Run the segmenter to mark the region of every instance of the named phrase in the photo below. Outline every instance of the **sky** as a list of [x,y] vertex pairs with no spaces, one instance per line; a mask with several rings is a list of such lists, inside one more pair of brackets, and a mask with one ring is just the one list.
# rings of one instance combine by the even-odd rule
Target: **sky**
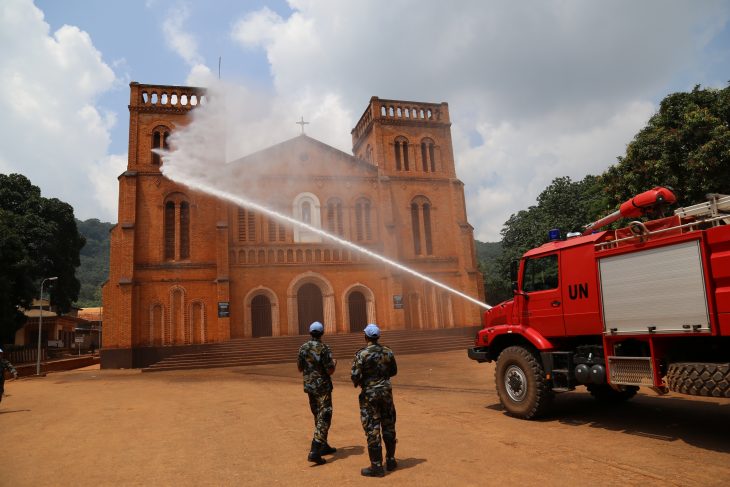
[[[44,197],[56,197],[73,205],[77,218],[117,221],[117,177],[125,169],[127,160],[129,83],[210,86],[219,78],[244,93],[239,111],[257,117],[268,112],[281,123],[267,133],[276,143],[298,135],[300,115],[310,122],[306,134],[351,154],[351,131],[371,97],[449,103],[457,175],[465,184],[468,218],[479,241],[497,241],[508,216],[535,203],[536,196],[556,177],[582,178],[587,174],[600,174],[626,152],[625,148],[669,93],[690,90],[695,86],[723,88],[730,79],[730,1],[631,0],[527,0],[522,2],[486,0],[388,0],[352,1],[330,0],[248,1],[115,0],[1,0],[0,11],[0,137],[0,173],[21,172],[40,188]],[[249,151],[268,138],[240,148]]]

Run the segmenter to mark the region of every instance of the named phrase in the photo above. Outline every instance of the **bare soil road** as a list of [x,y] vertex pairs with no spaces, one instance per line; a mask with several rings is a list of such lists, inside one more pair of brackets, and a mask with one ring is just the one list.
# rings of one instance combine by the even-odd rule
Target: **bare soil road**
[[652,392],[641,393],[632,401],[614,406],[600,404],[583,391],[558,396],[553,415],[540,421],[524,421],[508,417],[501,409],[494,391],[493,366],[469,361],[464,351],[398,357],[400,373],[393,381],[398,418],[398,469],[382,479],[362,478],[358,469],[369,464],[357,406],[357,392],[349,382],[349,365],[341,360],[335,376],[334,416],[329,442],[340,450],[323,466],[313,466],[306,461],[313,423],[294,362],[290,364],[143,374],[135,370],[101,371],[96,368],[50,374],[44,378],[5,382],[7,395],[0,405],[0,486],[43,486],[128,485],[152,486],[253,485],[412,485],[423,486],[554,485],[730,485],[730,400],[697,398],[677,395],[658,397]]

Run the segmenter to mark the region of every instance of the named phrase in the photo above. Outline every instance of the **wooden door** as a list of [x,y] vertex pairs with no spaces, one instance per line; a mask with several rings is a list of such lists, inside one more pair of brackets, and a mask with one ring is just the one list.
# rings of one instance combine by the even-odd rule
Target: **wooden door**
[[315,321],[324,322],[323,313],[323,299],[321,291],[315,284],[309,283],[304,285],[298,290],[297,295],[299,334],[308,334],[311,323]]
[[361,292],[355,291],[350,294],[348,298],[350,329],[351,332],[362,332],[367,324],[366,298]]
[[259,295],[253,298],[251,305],[252,334],[253,338],[272,335],[272,320],[271,303],[268,297],[264,295]]

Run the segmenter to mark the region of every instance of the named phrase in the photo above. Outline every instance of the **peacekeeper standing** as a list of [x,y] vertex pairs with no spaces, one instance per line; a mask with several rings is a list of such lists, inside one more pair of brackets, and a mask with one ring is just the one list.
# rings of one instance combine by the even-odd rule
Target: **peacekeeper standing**
[[6,369],[17,379],[18,375],[17,371],[11,363],[3,358],[5,353],[3,351],[0,347],[0,401],[1,403],[4,390],[5,377],[4,374]]
[[299,371],[303,373],[304,391],[308,394],[311,411],[314,417],[315,427],[311,448],[307,460],[320,465],[327,462],[321,455],[336,453],[336,449],[328,444],[327,439],[332,417],[332,395],[333,385],[330,377],[335,371],[336,363],[328,346],[320,340],[325,330],[321,322],[313,322],[309,328],[311,339],[303,344],[299,349],[297,363]]
[[367,438],[370,467],[361,469],[361,475],[372,477],[384,477],[382,460],[381,431],[386,450],[386,466],[390,472],[398,466],[395,458],[396,436],[396,411],[393,400],[390,378],[397,374],[397,364],[392,350],[379,344],[380,330],[376,324],[368,324],[364,330],[367,346],[356,353],[351,370],[351,378],[355,387],[361,386],[362,390],[359,396],[361,422]]

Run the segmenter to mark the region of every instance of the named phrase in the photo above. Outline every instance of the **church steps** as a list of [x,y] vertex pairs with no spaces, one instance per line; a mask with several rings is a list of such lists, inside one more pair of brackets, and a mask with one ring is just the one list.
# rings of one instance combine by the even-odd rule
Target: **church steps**
[[[308,340],[309,335],[300,335],[302,336],[249,339],[239,339],[207,345],[207,350],[195,352],[183,352],[174,356],[179,357],[209,353],[216,353],[228,351],[253,351],[293,349],[297,351],[301,344]],[[397,335],[393,332],[384,333],[381,343],[387,344],[407,340],[429,340],[434,336],[446,339],[452,336],[473,338],[473,333],[466,333],[462,332],[458,334],[450,333],[441,333],[430,331],[408,331]],[[363,346],[364,340],[362,334],[326,335],[324,340],[330,347],[335,348],[353,343]]]
[[[177,355],[163,360],[162,363],[168,364],[199,360],[233,358],[244,356],[251,358],[275,358],[281,356],[291,358],[296,356],[299,346],[294,347],[283,347],[277,350],[230,350]],[[465,344],[469,345],[472,341],[466,337],[459,337],[450,339],[432,340],[408,340],[392,343],[383,343],[389,346],[397,353],[402,353],[412,350],[421,350],[425,348],[434,349],[446,347],[461,346]],[[350,357],[365,344],[361,340],[356,343],[346,344],[340,344],[336,347],[332,347],[334,358]]]
[[[254,354],[261,355],[287,353],[296,353],[303,341],[298,343],[287,346],[265,348],[243,347],[237,347],[217,348],[213,350],[195,353],[184,353],[175,355],[165,360],[180,359],[210,355]],[[390,347],[395,350],[409,345],[413,346],[424,345],[434,342],[434,339],[423,338],[419,339],[405,339],[397,341],[383,341],[382,343]],[[363,339],[350,342],[341,342],[333,343],[326,341],[336,355],[340,349],[346,349],[355,351],[361,348],[365,345]],[[438,342],[444,344],[452,341],[456,341],[460,343],[465,340],[472,341],[467,337],[442,337]]]
[[[281,363],[291,363],[293,367],[295,361],[290,354],[286,356],[280,356],[264,358],[256,358],[246,357],[232,358],[221,360],[199,361],[192,361],[183,363],[165,364],[159,363],[142,370],[143,372],[147,372],[171,370],[184,370],[204,368],[234,367],[239,366],[261,365]],[[462,349],[466,349],[472,342],[458,344],[457,346],[441,346],[430,348],[407,349],[396,353],[396,355],[404,355],[439,352]],[[352,354],[348,354],[341,357],[334,357],[343,360],[350,360],[354,355],[354,351]]]
[[[274,342],[257,344],[254,340],[247,343],[232,344],[228,343],[211,345],[207,350],[195,352],[185,352],[175,355],[175,357],[195,356],[203,354],[214,353],[239,352],[263,352],[268,351],[297,350],[306,341],[308,337],[301,337],[300,340],[278,343]],[[434,337],[424,336],[405,336],[400,338],[394,339],[393,337],[381,339],[381,343],[388,345],[399,343],[408,343],[421,341],[428,342],[436,338],[442,340],[463,339],[465,336],[438,336]],[[335,339],[328,337],[324,340],[331,348],[335,349],[343,346],[348,347],[354,344],[359,348],[365,344],[362,336],[359,334],[348,339]]]
[[[235,352],[224,354],[203,354],[194,356],[169,358],[151,367],[163,366],[180,365],[190,363],[219,362],[224,362],[234,360],[258,361],[259,360],[264,362],[282,359],[285,361],[294,361],[296,356],[297,350],[285,350],[280,352],[260,353],[247,353]],[[436,344],[432,343],[417,342],[406,345],[402,345],[394,347],[395,354],[418,353],[422,353],[434,351],[466,348],[471,344],[471,340],[461,339],[457,341],[444,341]],[[333,353],[334,357],[340,359],[348,359],[353,357],[355,352],[362,347],[358,346],[338,350]]]
[[[300,345],[308,339],[307,334],[302,336],[270,337],[255,339],[237,339],[222,343],[211,344],[206,351],[180,353],[162,360],[141,370],[144,372],[253,365],[294,362]],[[384,332],[381,342],[393,349],[396,355],[426,353],[469,348],[473,342],[473,337],[478,327],[462,328],[431,330],[399,330]],[[352,358],[355,352],[364,346],[364,340],[361,333],[352,334],[326,335],[325,342],[332,348],[334,358],[348,360]]]

